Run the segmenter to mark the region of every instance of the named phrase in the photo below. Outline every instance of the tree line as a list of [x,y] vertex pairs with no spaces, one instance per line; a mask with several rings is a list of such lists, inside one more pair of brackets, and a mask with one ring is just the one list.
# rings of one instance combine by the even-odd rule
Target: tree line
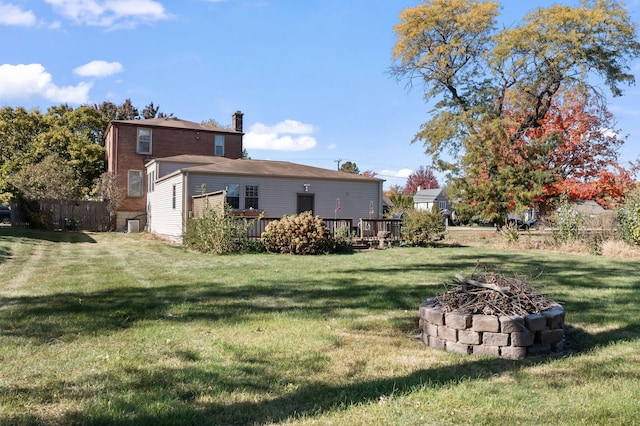
[[59,199],[70,200],[94,196],[97,181],[105,171],[105,159],[104,134],[110,121],[158,118],[167,116],[158,107],[151,103],[140,110],[128,99],[118,105],[111,102],[81,106],[75,109],[67,105],[50,106],[44,113],[37,109],[27,110],[22,107],[5,107],[0,110],[0,200],[5,202],[14,197]]
[[521,22],[503,28],[498,26],[499,2],[468,0],[426,0],[417,6],[404,9],[394,30],[396,35],[391,73],[409,86],[416,84],[424,89],[424,99],[433,105],[432,114],[416,134],[413,142],[421,142],[437,169],[446,173],[449,198],[457,201],[457,211],[473,219],[500,222],[510,213],[534,205],[549,206],[563,193],[571,198],[592,199],[606,206],[616,206],[636,184],[633,177],[638,165],[620,166],[617,153],[624,140],[615,130],[614,118],[607,108],[602,88],[607,88],[615,96],[622,95],[622,86],[634,84],[634,77],[629,70],[629,63],[640,55],[640,44],[637,39],[636,28],[623,4],[612,0],[583,0],[579,6],[554,5],[529,12]]

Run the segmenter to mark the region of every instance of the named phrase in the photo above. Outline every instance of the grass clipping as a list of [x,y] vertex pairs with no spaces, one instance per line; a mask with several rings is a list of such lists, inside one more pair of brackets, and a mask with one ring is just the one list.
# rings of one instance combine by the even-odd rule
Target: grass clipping
[[458,312],[466,314],[479,314],[501,316],[523,316],[530,314],[539,313],[551,309],[556,303],[543,295],[539,294],[530,287],[525,279],[518,277],[508,277],[502,274],[493,272],[486,272],[479,274],[473,274],[471,279],[456,273],[457,285],[440,295],[436,296],[436,304],[446,312]]

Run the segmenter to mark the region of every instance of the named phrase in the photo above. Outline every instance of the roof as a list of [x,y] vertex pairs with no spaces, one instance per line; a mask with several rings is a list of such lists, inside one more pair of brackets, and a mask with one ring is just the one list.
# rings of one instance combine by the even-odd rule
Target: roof
[[433,189],[420,190],[415,193],[413,197],[414,203],[425,203],[434,202],[441,194],[443,190],[442,188],[437,188]]
[[592,200],[581,200],[575,202],[573,207],[576,212],[587,215],[598,215],[604,212],[606,210],[596,202]]
[[185,172],[194,173],[225,175],[270,177],[293,178],[299,178],[370,182],[380,182],[384,180],[346,172],[315,167],[282,161],[238,159],[231,159],[223,157],[211,156],[177,155],[179,156],[159,158],[153,161],[160,162],[173,162],[189,164],[194,164],[190,167],[185,167],[172,174]]
[[136,120],[115,120],[111,121],[110,125],[114,123],[123,124],[127,124],[139,126],[172,128],[177,129],[183,129],[200,131],[211,132],[242,133],[230,128],[220,128],[205,124],[202,124],[185,120],[179,119],[175,117],[164,117],[159,118]]

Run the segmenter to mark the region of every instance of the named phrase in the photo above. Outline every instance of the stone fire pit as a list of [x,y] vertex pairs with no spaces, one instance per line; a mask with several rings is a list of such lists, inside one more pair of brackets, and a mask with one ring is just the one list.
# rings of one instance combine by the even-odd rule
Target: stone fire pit
[[511,359],[521,359],[531,355],[547,354],[564,350],[564,329],[565,311],[561,305],[533,292],[521,278],[509,278],[498,274],[488,273],[474,279],[466,278],[456,275],[461,284],[439,296],[424,301],[420,306],[420,314],[419,325],[422,341],[430,347],[464,354],[487,355]]

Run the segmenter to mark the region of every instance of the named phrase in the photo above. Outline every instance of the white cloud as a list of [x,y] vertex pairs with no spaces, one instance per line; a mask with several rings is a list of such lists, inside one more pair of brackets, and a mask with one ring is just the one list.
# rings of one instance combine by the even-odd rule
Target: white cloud
[[104,77],[118,73],[123,72],[123,66],[118,62],[108,62],[100,60],[94,60],[84,65],[77,67],[72,71],[77,75],[89,77]]
[[4,3],[0,2],[0,25],[32,26],[36,25],[36,17],[32,11],[23,11],[20,7],[13,4]]
[[380,174],[380,175],[393,178],[401,178],[405,179],[409,177],[414,171],[408,168],[404,168],[396,171],[394,170],[382,170]]
[[317,129],[312,125],[293,120],[288,119],[269,127],[261,123],[257,123],[252,126],[249,131],[244,137],[243,144],[247,149],[256,149],[286,151],[304,151],[312,149],[316,146],[316,139],[311,135]]
[[79,24],[94,26],[113,27],[135,27],[137,23],[146,22],[151,22],[170,18],[161,3],[153,0],[45,0],[45,2],[51,5],[55,11],[72,20]]
[[75,86],[70,86],[58,87],[52,81],[52,76],[39,64],[22,64],[16,65],[4,64],[0,66],[0,99],[11,99],[22,100],[34,97],[41,97],[52,102],[80,104],[88,102],[88,94],[93,84],[82,82]]
[[327,149],[331,151],[335,150],[337,147],[338,146],[334,143],[333,143],[329,145],[328,145]]

